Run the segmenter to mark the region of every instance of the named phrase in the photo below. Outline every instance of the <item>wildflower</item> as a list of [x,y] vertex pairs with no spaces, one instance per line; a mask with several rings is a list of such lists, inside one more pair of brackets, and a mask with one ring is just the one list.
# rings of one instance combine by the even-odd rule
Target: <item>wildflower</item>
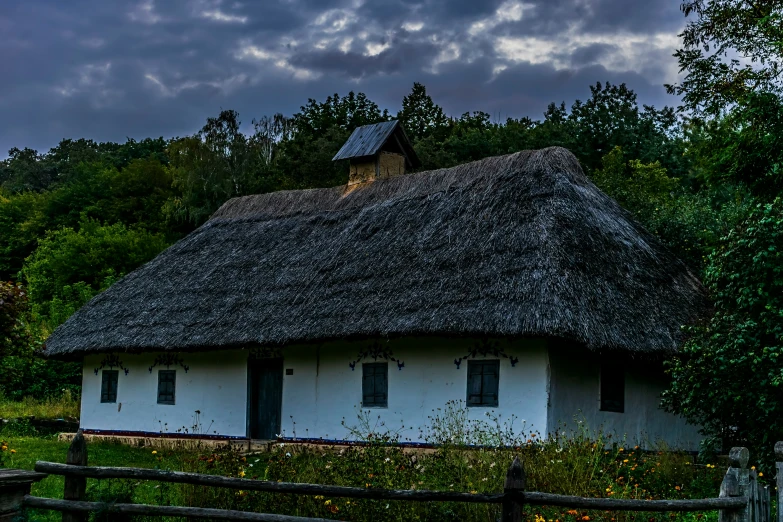
[[327,499],[324,503],[324,505],[331,505],[332,501],[329,499]]
[[241,470],[238,474],[239,477],[241,478],[245,477],[246,474],[244,470]]
[[611,487],[609,487],[604,491],[609,492],[611,491]]
[[324,496],[322,495],[316,495],[314,498],[317,500],[323,500],[324,498]]
[[481,481],[485,482],[489,479],[486,477],[485,477],[481,479],[483,480]]
[[5,451],[9,448],[5,445],[1,446],[0,445],[0,449],[1,451]]
[[675,485],[675,490],[680,491],[681,488],[678,484],[676,487]]
[[763,477],[763,473],[761,472],[759,472],[758,475],[758,477]]
[[339,511],[339,507],[336,505],[333,505],[329,506],[329,511],[332,513],[336,513]]
[[291,453],[290,452],[286,452],[285,456],[288,458],[292,457],[291,456]]
[[477,491],[475,490],[471,490],[470,493],[473,494],[477,494]]
[[624,450],[623,448],[619,448],[618,451],[619,452],[623,452]]
[[496,462],[492,462],[489,467],[492,468],[496,466]]
[[578,511],[573,509],[567,511],[567,514],[572,515],[577,515],[578,513]]
[[582,517],[581,520],[586,522],[591,520],[589,516],[586,515]]
[[154,449],[152,452],[153,455],[156,455],[157,453],[156,449],[155,451]]
[[628,463],[629,461],[629,459],[625,459],[624,458],[623,463]]
[[755,466],[751,466],[751,470],[755,470],[757,468]]
[[10,453],[15,454],[16,452],[16,450],[15,449],[11,449],[10,452]]

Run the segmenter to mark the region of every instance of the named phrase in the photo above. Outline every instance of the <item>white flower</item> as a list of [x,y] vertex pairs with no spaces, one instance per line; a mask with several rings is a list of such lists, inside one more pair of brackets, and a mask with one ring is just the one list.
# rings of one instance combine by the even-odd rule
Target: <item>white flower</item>
[[496,462],[492,462],[489,467],[492,468],[496,466]]
[[392,460],[388,457],[383,460],[388,463],[389,462]]
[[291,453],[290,452],[286,452],[286,457],[289,458],[291,457]]

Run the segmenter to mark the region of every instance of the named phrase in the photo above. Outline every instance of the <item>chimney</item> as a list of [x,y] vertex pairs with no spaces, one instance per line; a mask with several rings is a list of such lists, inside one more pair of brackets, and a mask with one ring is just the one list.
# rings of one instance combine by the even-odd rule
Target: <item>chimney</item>
[[378,179],[384,179],[405,174],[407,168],[414,168],[419,165],[419,161],[402,127],[396,119],[391,121],[358,127],[334,157],[333,161],[349,159],[349,178],[348,185],[354,185],[368,183]]

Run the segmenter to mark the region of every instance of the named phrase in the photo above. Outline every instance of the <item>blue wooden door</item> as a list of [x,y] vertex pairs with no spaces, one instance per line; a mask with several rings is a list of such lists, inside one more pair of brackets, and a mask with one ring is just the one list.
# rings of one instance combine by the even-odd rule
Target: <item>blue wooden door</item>
[[280,432],[281,422],[283,371],[283,359],[260,359],[249,361],[250,367],[250,436],[254,439],[275,439]]

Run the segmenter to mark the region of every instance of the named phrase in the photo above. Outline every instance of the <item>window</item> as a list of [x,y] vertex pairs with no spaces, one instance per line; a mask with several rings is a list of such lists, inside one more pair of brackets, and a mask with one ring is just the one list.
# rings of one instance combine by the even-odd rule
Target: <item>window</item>
[[101,397],[101,403],[115,403],[117,398],[118,374],[118,370],[102,370]]
[[469,360],[468,365],[467,392],[467,406],[498,406],[499,372],[499,360]]
[[158,404],[167,404],[171,405],[175,404],[175,394],[176,370],[159,370],[158,375]]
[[388,364],[384,362],[382,363],[366,363],[362,365],[363,372],[362,383],[362,407],[388,407],[388,381],[387,377],[388,373]]
[[601,362],[600,377],[600,410],[604,411],[624,413],[624,405],[625,371],[622,361],[612,360],[605,360]]

